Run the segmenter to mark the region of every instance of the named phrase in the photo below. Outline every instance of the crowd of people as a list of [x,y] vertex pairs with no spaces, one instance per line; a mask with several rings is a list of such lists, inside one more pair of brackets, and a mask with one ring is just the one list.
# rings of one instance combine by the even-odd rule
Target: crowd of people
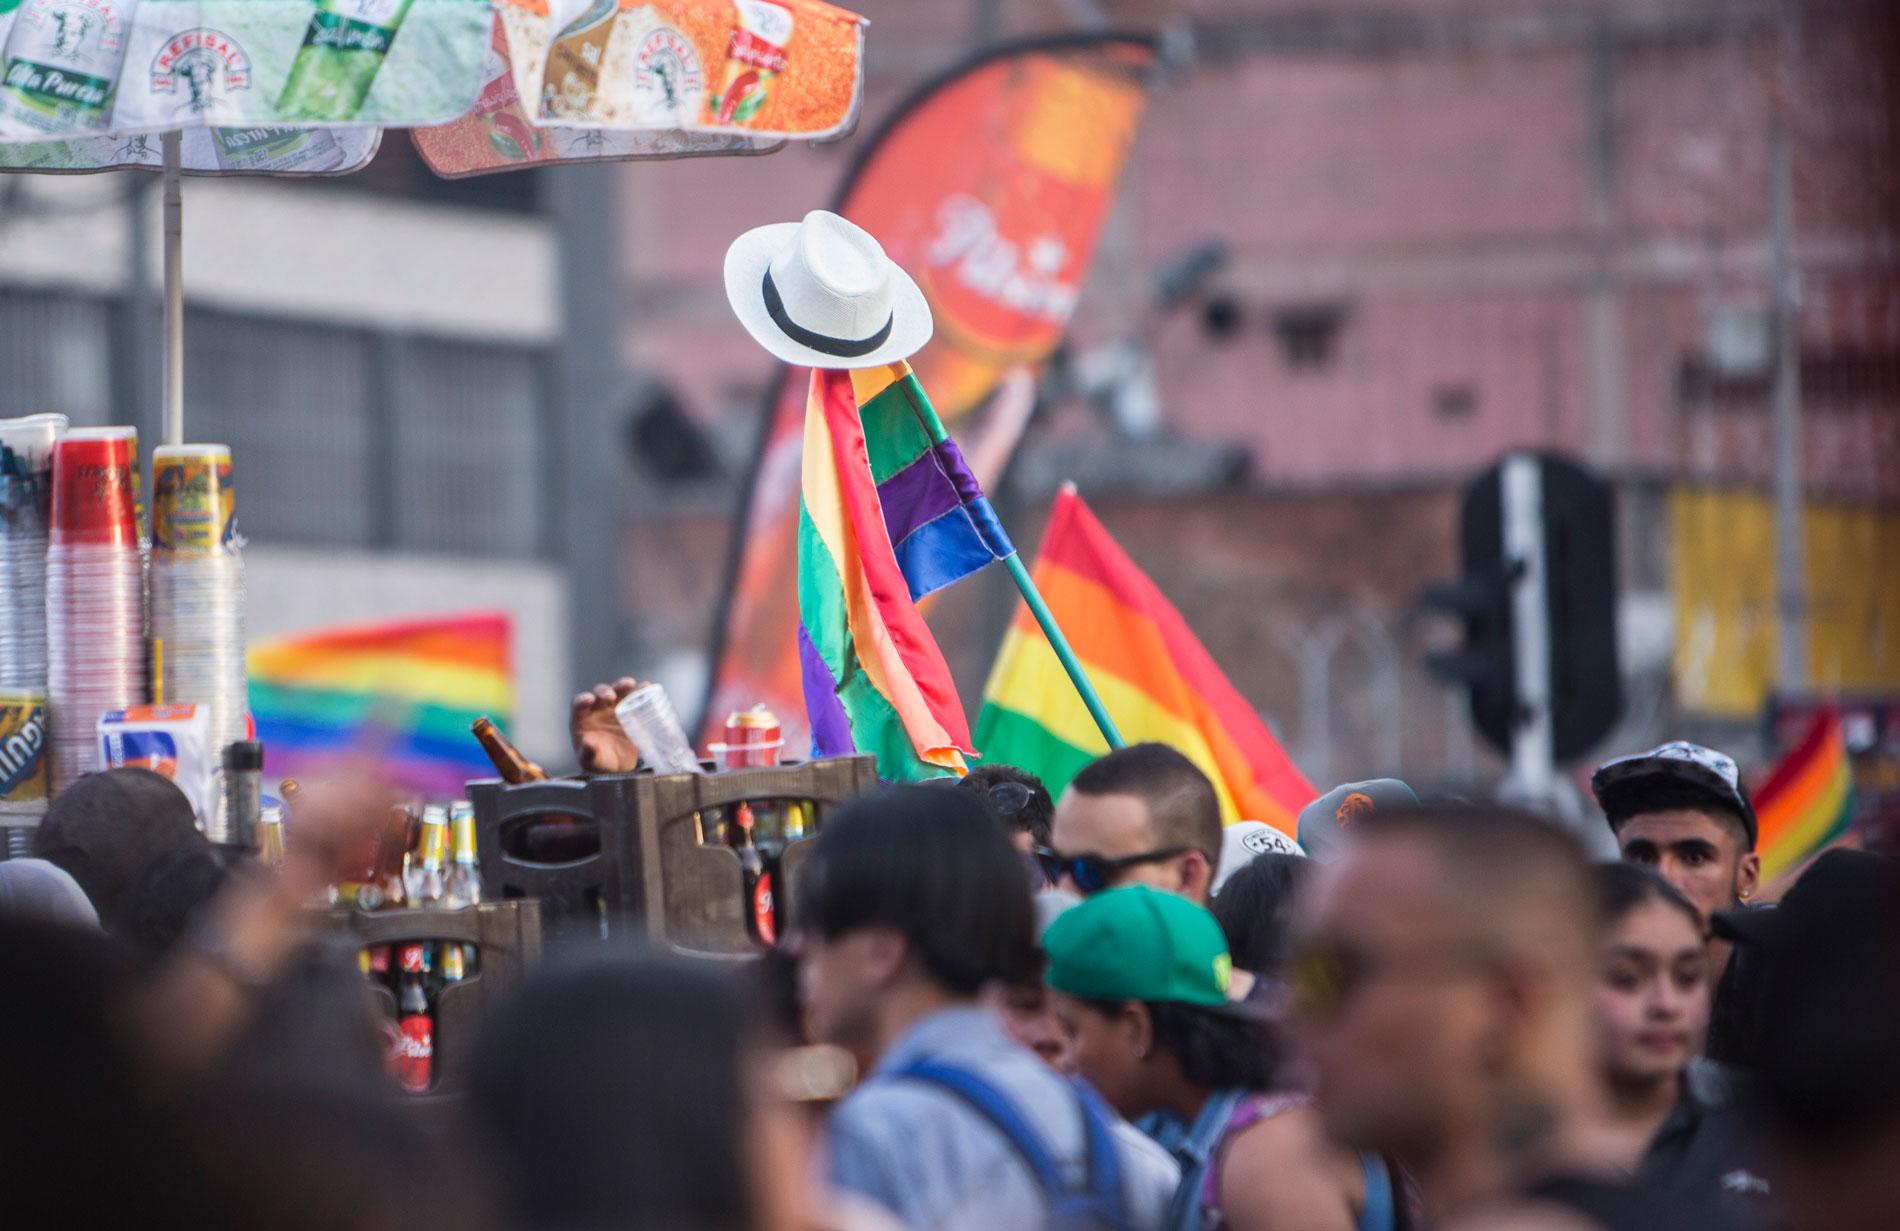
[[[138,769],[91,775],[60,796],[35,833],[35,858],[0,863],[0,1139],[0,1200],[13,1227],[201,1225],[683,1231],[1033,1231],[1396,1231],[1400,1228],[1887,1230],[1900,1222],[1900,866],[1885,853],[1835,849],[1811,864],[1777,904],[1761,904],[1755,818],[1732,759],[1680,742],[1602,766],[1592,782],[1623,859],[1593,864],[1572,832],[1529,813],[1418,795],[1396,779],[1342,785],[1305,810],[1296,844],[1261,825],[1224,825],[1211,782],[1174,749],[1142,744],[1101,757],[1054,798],[1032,774],[996,765],[944,784],[880,788],[829,813],[793,887],[789,936],[754,962],[600,947],[555,953],[484,1022],[464,1093],[404,1099],[386,1077],[378,1012],[346,941],[330,938],[307,909],[343,849],[381,821],[382,803],[367,779],[307,791],[285,862],[272,871],[216,859],[175,786]],[[575,748],[587,770],[632,769],[638,754],[593,714],[616,697],[610,685],[575,701]]]

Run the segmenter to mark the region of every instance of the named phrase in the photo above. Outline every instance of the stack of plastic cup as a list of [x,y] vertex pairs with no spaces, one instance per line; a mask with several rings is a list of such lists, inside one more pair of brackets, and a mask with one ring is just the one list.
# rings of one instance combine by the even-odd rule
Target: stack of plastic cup
[[46,635],[45,580],[53,446],[69,427],[67,417],[59,414],[40,414],[18,419],[0,420],[0,692],[43,693],[46,680]]
[[105,712],[145,702],[146,686],[143,596],[144,582],[134,483],[135,447],[127,429],[73,429],[54,445],[46,582],[49,723],[54,794],[99,766],[97,722]]
[[[23,855],[31,836],[30,824],[46,810],[43,776],[23,767],[22,758],[43,754],[43,720],[47,675],[46,566],[53,446],[69,425],[65,415],[40,414],[0,421],[0,740],[19,740],[20,754],[0,757],[0,822],[14,821],[5,829],[9,855]],[[42,716],[37,732],[23,730],[36,710]]]
[[151,627],[162,698],[167,703],[198,703],[208,708],[212,741],[217,749],[247,738],[247,685],[243,612],[245,590],[241,542],[236,529],[230,448],[224,445],[195,444],[157,448],[153,460],[152,549],[149,581]]

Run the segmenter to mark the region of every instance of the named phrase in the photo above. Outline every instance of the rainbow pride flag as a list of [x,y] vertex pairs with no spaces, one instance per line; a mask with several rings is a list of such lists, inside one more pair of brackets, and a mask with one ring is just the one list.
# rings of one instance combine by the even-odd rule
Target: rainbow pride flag
[[[1299,810],[1317,795],[1249,704],[1232,686],[1174,606],[1118,545],[1071,487],[1058,496],[1032,576],[1122,735],[1130,742],[1155,741],[1171,745],[1193,760],[1215,784],[1225,822],[1256,819],[1294,836]],[[1026,606],[1021,608],[1006,636],[988,680],[975,734],[985,761],[1012,764],[1035,773],[1058,795],[1080,769],[1107,751],[1107,745]]]
[[1785,876],[1800,869],[1809,859],[1848,834],[1855,814],[1854,780],[1839,715],[1825,711],[1817,715],[1789,753],[1771,770],[1752,796],[1758,823],[1758,848],[1761,858],[1760,880],[1771,889]]
[[971,744],[961,703],[940,650],[914,602],[1015,550],[953,443],[935,444],[922,415],[926,395],[906,363],[859,372],[814,370],[807,402],[798,542],[801,678],[816,756],[832,756],[864,751],[875,754],[881,778],[911,780],[963,773]]
[[308,774],[352,756],[371,756],[401,785],[437,797],[460,797],[469,778],[493,776],[493,769],[469,729],[475,717],[486,714],[505,727],[513,709],[510,618],[503,613],[472,614],[330,629],[252,645],[248,653],[250,703],[266,753],[266,770],[273,776]]

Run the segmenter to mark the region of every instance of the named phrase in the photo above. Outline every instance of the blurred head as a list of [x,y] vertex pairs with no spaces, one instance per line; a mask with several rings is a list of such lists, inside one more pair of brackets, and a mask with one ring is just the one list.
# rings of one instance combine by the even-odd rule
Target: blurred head
[[1037,776],[1012,766],[986,763],[973,769],[957,783],[963,789],[981,797],[1005,824],[1017,849],[1028,854],[1050,843],[1054,803],[1047,788]]
[[1404,781],[1392,777],[1341,784],[1310,802],[1298,814],[1296,832],[1301,846],[1310,857],[1321,862],[1331,862],[1350,839],[1356,825],[1366,817],[1381,810],[1416,808],[1420,802],[1416,792]]
[[987,982],[1023,983],[1035,978],[1034,914],[1019,855],[984,804],[964,791],[895,786],[853,799],[828,818],[801,873],[798,908],[801,997],[814,1038],[863,1052],[876,1043],[887,1008],[899,998],[920,996],[972,1000]]
[[1607,762],[1593,774],[1592,787],[1625,859],[1651,867],[1696,907],[1705,921],[1715,912],[1747,900],[1757,888],[1761,860],[1755,852],[1756,820],[1733,760],[1722,753],[1678,740],[1643,754]]
[[1299,911],[1300,933],[1290,974],[1299,1040],[1314,1072],[1316,1103],[1333,1136],[1354,1147],[1416,1157],[1452,1137],[1495,1139],[1502,1126],[1547,1114],[1573,1091],[1593,1083],[1591,998],[1597,969],[1595,890],[1584,855],[1574,840],[1546,822],[1505,810],[1421,810],[1378,812],[1357,823],[1358,836],[1334,864],[1321,868]]
[[1271,853],[1259,855],[1229,877],[1212,901],[1211,910],[1223,931],[1235,967],[1259,975],[1277,975],[1283,963],[1290,932],[1295,895],[1317,866],[1309,858],[1297,855]]
[[[134,1217],[149,1217],[177,1177],[166,1174],[183,1165],[176,1135],[162,1130],[150,1111],[147,1081],[130,1038],[121,1030],[128,975],[120,949],[100,933],[37,920],[0,917],[0,980],[12,1010],[0,1013],[0,1152],[7,1178],[0,1204],[9,1226],[130,1226]],[[88,1160],[115,1158],[111,1183],[101,1184]]]
[[479,1039],[469,1098],[511,1226],[648,1226],[690,1231],[735,1231],[755,1225],[759,1155],[752,1137],[758,1093],[749,1079],[755,1057],[742,1032],[744,997],[731,972],[666,955],[615,955],[544,972],[523,985],[498,1008]]
[[1206,903],[1222,844],[1222,822],[1218,797],[1208,777],[1180,752],[1159,743],[1141,743],[1109,753],[1076,774],[1057,807],[1052,828],[1053,849],[1064,866],[1063,884],[1085,894],[1125,884],[1144,884]]
[[1069,1036],[1056,1012],[1055,998],[1045,985],[1039,982],[992,985],[984,991],[984,1001],[1016,1042],[1034,1052],[1054,1069],[1065,1074],[1074,1072],[1074,1061]]
[[[1042,978],[1044,956],[1039,948],[1036,955],[1035,978],[1009,984],[992,983],[984,989],[983,1000],[1019,1044],[1031,1050],[1058,1072],[1073,1074],[1073,1060],[1068,1035],[1056,1015],[1054,999]],[[1033,896],[1037,935],[1044,933],[1050,924],[1081,900],[1074,895],[1058,889],[1043,889]]]
[[86,775],[55,798],[34,834],[34,854],[70,873],[96,909],[102,926],[146,958],[158,955],[182,933],[193,911],[212,895],[222,877],[209,843],[199,831],[190,801],[170,780],[145,769],[124,768]]
[[1612,1087],[1638,1090],[1676,1081],[1704,1038],[1711,1007],[1711,973],[1701,916],[1681,894],[1650,870],[1629,863],[1610,863],[1595,868],[1602,910],[1602,963],[1596,998],[1603,1070]]
[[1097,894],[1066,912],[1051,925],[1044,938],[1056,1015],[1068,1037],[1075,1070],[1123,1115],[1132,1117],[1222,1088],[1265,1089],[1271,1074],[1266,1041],[1255,1012],[1227,1000],[1232,967],[1217,924],[1206,910],[1178,896],[1143,886],[1129,886]]
[[1730,911],[1715,919],[1715,933],[1754,950],[1763,967],[1757,1086],[1774,1137],[1770,1156],[1777,1162],[1776,1193],[1795,1227],[1857,1230],[1900,1226],[1900,1055],[1893,1043],[1900,1035],[1900,862],[1867,852],[1835,849],[1822,855],[1806,869],[1773,910]]

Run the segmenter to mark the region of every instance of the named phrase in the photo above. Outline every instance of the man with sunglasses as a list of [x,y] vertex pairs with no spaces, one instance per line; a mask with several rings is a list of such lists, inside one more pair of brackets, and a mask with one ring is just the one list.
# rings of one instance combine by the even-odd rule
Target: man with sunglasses
[[1222,847],[1222,823],[1218,798],[1208,777],[1179,751],[1158,743],[1140,743],[1107,754],[1076,774],[1055,810],[1051,847],[1037,852],[1050,883],[1068,887],[1085,896],[1125,884],[1145,884],[1206,905]]
[[1383,810],[1365,817],[1337,862],[1322,869],[1305,903],[1291,978],[1295,1023],[1312,1068],[1315,1102],[1330,1133],[1341,1142],[1397,1160],[1416,1182],[1428,1224],[1442,1230],[1466,1227],[1716,1227],[1722,1219],[1666,1208],[1666,1199],[1619,1179],[1613,1144],[1603,1137],[1592,1010],[1599,924],[1588,863],[1579,844],[1552,824],[1506,810]]

